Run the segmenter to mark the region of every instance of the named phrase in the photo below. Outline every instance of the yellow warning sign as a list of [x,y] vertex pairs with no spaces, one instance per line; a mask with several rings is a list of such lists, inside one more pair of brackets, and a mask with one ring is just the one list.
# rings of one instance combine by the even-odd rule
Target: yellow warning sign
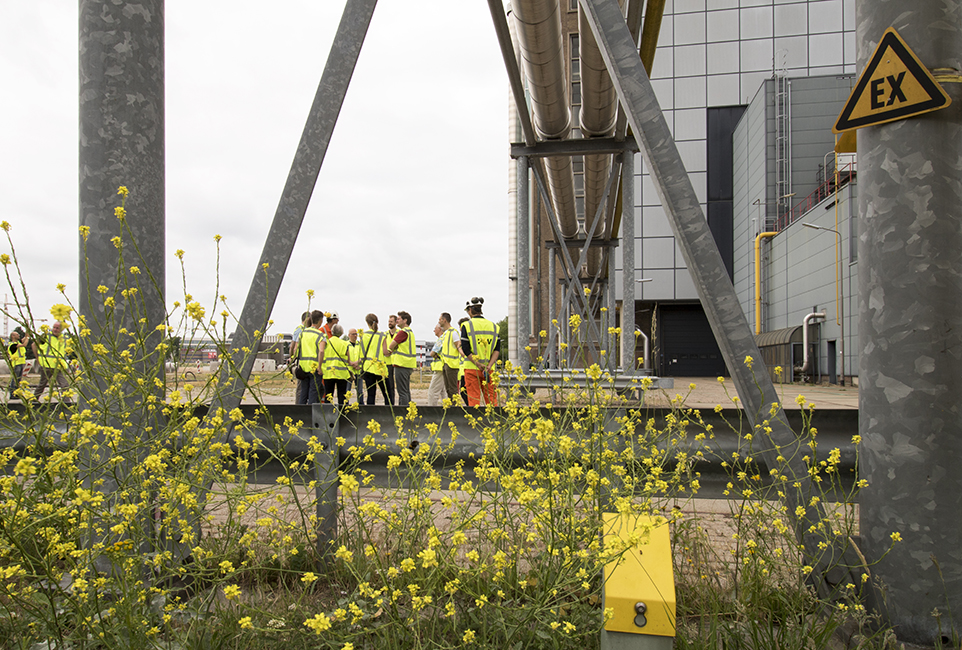
[[894,29],[889,27],[885,32],[872,57],[860,76],[833,129],[835,133],[898,120],[947,107],[952,102],[949,97]]

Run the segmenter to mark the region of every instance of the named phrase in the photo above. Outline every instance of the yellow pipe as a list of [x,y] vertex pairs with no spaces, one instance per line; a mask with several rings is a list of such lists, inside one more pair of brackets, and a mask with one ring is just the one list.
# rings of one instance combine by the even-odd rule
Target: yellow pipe
[[648,0],[642,33],[639,54],[648,75],[650,78],[665,7],[665,0]]
[[761,232],[755,239],[755,243],[754,247],[755,253],[755,335],[760,334],[762,330],[761,317],[761,239],[773,237],[780,233],[774,232]]

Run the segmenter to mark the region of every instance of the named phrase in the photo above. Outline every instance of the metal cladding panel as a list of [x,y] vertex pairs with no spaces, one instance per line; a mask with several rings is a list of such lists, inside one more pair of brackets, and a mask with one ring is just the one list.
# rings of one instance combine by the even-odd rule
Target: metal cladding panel
[[745,8],[740,11],[740,31],[739,35],[741,39],[747,39],[768,38],[773,36],[773,7],[769,6],[758,6],[760,7]]
[[802,4],[779,4],[774,7],[774,36],[805,35],[808,33],[808,27],[806,5]]
[[739,13],[737,9],[714,11],[707,13],[707,42],[732,41],[737,41],[739,25]]

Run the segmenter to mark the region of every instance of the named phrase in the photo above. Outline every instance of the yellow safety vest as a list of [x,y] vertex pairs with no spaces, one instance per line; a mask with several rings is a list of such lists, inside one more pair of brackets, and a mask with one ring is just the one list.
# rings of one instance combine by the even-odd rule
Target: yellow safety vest
[[358,375],[363,371],[361,362],[362,354],[362,349],[360,341],[353,343],[348,342],[348,361],[353,362],[358,362],[359,364],[357,368],[351,366],[350,371],[352,375]]
[[12,367],[15,367],[25,365],[26,359],[26,350],[24,345],[18,342],[16,351],[10,354]]
[[459,368],[461,356],[454,342],[459,341],[459,333],[453,326],[442,334],[443,340],[441,358],[446,366],[453,368]]
[[[494,348],[494,342],[497,337],[497,326],[491,321],[482,317],[475,317],[464,323],[463,326],[470,342],[472,356],[482,364],[486,366],[491,359]],[[466,359],[464,365],[464,369],[479,369],[474,363]]]
[[66,368],[66,344],[62,337],[48,334],[45,341],[38,346],[40,365],[45,368]]
[[[443,357],[439,356],[431,359],[430,367],[433,372],[442,372],[444,365]],[[443,352],[443,346],[442,349]]]
[[302,331],[298,340],[298,350],[299,364],[302,370],[309,373],[315,373],[317,370],[318,343],[322,333],[313,327],[309,327]]
[[337,337],[328,338],[325,348],[322,371],[324,379],[349,379],[350,375],[350,368],[348,364],[349,354],[348,348],[350,343]]
[[382,343],[385,333],[366,330],[362,332],[361,341],[361,357],[364,361],[363,366],[363,371],[385,377],[388,375],[387,367],[382,354]]
[[413,368],[417,368],[417,357],[415,343],[415,338],[413,332],[410,328],[403,328],[400,330],[406,332],[408,336],[404,343],[401,343],[391,356],[394,361],[394,365],[398,367]]

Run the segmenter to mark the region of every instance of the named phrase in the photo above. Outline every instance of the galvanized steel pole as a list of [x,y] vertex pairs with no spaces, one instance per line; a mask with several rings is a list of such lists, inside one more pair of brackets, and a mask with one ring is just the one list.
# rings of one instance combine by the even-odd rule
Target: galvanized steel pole
[[[950,107],[921,116],[858,130],[859,184],[859,238],[860,430],[863,442],[859,474],[870,483],[860,494],[860,527],[863,550],[885,595],[874,604],[895,627],[900,640],[930,645],[962,632],[962,519],[959,505],[962,488],[962,401],[962,212],[962,95],[958,82],[943,85],[953,100]],[[948,67],[955,76],[962,67],[962,30],[959,1],[931,2],[861,0],[857,5],[858,62],[863,70],[887,27],[894,27],[929,71]],[[893,533],[903,537],[887,555]]]
[[[119,327],[132,325],[145,316],[151,329],[165,321],[165,139],[164,0],[142,0],[135,8],[105,0],[81,0],[79,4],[79,171],[80,225],[90,229],[85,246],[80,239],[79,308],[92,332],[88,340],[99,340],[102,328],[107,327],[103,296],[95,289],[102,284],[112,291],[117,286],[119,256],[111,238],[122,237],[126,264],[137,266],[154,281],[138,293],[142,306],[128,308],[127,301],[118,301],[115,312],[121,314]],[[115,216],[114,208],[121,205],[118,187],[125,186],[130,190],[123,223]],[[157,332],[151,336],[158,341],[144,348],[155,349],[163,334]]]
[[557,368],[557,339],[554,335],[554,325],[549,321],[555,317],[557,306],[557,296],[558,286],[556,274],[556,252],[554,248],[548,248],[548,306],[549,322],[546,329],[553,334],[547,338],[548,344],[547,354],[548,368]]
[[[753,372],[751,364],[761,357],[692,185],[618,4],[615,0],[580,0],[634,134],[642,148],[651,175],[711,326],[742,401],[746,417],[755,424],[769,422],[772,447],[763,453],[770,465],[776,466],[776,448],[787,461],[783,470],[798,490],[785,490],[785,497],[790,513],[799,512],[794,521],[796,532],[814,569],[813,574],[821,594],[828,595],[844,580],[853,579],[843,567],[857,566],[852,552],[845,547],[847,539],[833,540],[834,544],[824,551],[818,544],[822,541],[812,530],[824,517],[823,507],[808,502],[806,495],[810,480],[799,439],[785,420],[780,405],[780,400],[767,371]],[[632,364],[634,355],[634,332],[624,332],[623,337],[630,337]],[[632,222],[630,218],[623,221],[623,227]],[[629,234],[626,230],[623,236],[627,244]],[[626,289],[625,301],[632,297]]]
[[230,356],[224,366],[212,405],[230,410],[239,405],[254,363],[255,353],[265,332],[301,226],[368,29],[377,0],[347,0],[335,37],[283,190],[232,341]]
[[[614,330],[617,326],[616,315],[616,272],[615,245],[610,245],[607,250],[608,254],[608,279],[606,287],[607,298],[606,303],[607,309],[603,337],[607,331],[607,353],[608,357],[606,366],[612,373],[617,369],[618,349]],[[625,154],[629,156],[634,154]]]
[[517,221],[516,225],[517,239],[516,271],[517,275],[517,333],[518,363],[523,370],[528,371],[530,359],[527,348],[531,329],[530,316],[530,294],[529,271],[530,264],[529,189],[529,160],[527,156],[521,156],[517,161]]
[[621,236],[623,279],[623,294],[621,320],[622,370],[626,374],[634,374],[636,366],[635,357],[635,277],[634,254],[635,245],[634,210],[634,153],[627,152],[623,157],[622,172],[622,205]]

